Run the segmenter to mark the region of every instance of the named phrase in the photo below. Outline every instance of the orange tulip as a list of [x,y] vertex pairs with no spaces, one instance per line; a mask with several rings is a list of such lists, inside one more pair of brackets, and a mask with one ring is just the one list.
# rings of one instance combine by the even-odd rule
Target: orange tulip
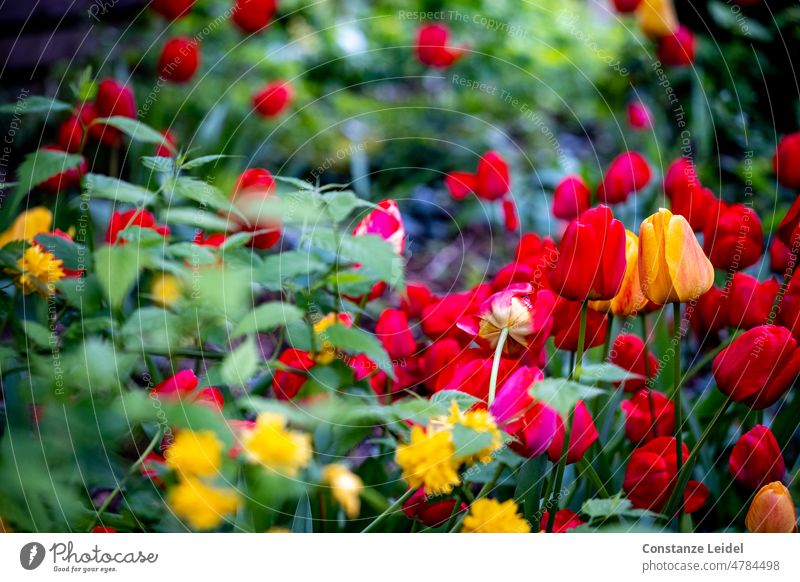
[[639,248],[639,238],[633,233],[626,230],[626,244],[625,248],[626,264],[626,269],[620,290],[613,299],[606,301],[589,301],[589,307],[595,311],[610,312],[616,316],[629,316],[634,315],[644,308],[648,301],[641,289],[638,264]]
[[639,235],[639,255],[638,259],[640,283],[644,295],[654,303],[661,304],[692,301],[698,298],[712,287],[714,280],[714,268],[700,246],[687,220],[682,215],[674,215],[668,210],[662,208],[642,222]]
[[674,6],[672,0],[642,0],[637,9],[637,18],[640,29],[642,33],[651,38],[658,38],[673,34],[677,29],[679,24]]
[[746,528],[752,533],[792,533],[798,531],[797,518],[793,501],[788,489],[780,482],[776,481],[768,484],[761,488],[755,496],[748,511],[745,521]]

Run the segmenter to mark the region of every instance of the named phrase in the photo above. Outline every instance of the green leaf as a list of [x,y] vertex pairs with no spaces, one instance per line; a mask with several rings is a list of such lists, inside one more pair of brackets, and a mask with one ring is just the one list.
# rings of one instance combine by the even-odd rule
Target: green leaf
[[46,97],[32,95],[22,99],[18,102],[7,104],[0,107],[0,113],[19,114],[53,113],[71,110],[72,106],[67,103],[54,99]]
[[371,358],[376,364],[388,373],[393,373],[390,364],[391,360],[381,344],[375,336],[356,327],[347,327],[339,323],[329,327],[319,335],[321,339],[326,340],[336,347],[350,354],[364,354]]
[[314,190],[315,188],[313,184],[304,180],[292,177],[274,176],[273,177],[276,181],[281,182],[292,185],[302,190]]
[[584,502],[581,509],[581,513],[585,514],[591,518],[600,518],[604,519],[612,517],[619,517],[640,518],[646,516],[656,517],[659,515],[645,509],[636,509],[629,500],[618,494],[613,497],[604,499],[589,499]]
[[222,378],[225,383],[232,386],[240,386],[246,384],[253,376],[257,372],[260,359],[259,351],[253,336],[248,336],[237,348],[226,357],[222,364]]
[[313,235],[313,244],[322,249],[336,254],[341,261],[349,262],[360,266],[359,268],[369,273],[379,281],[384,281],[395,287],[402,289],[404,285],[404,259],[396,254],[392,245],[378,236],[374,235],[355,236],[349,235],[337,235],[330,230],[317,229]]
[[219,268],[206,267],[192,273],[192,290],[191,299],[194,307],[204,315],[220,316],[226,320],[238,322],[242,317],[250,305],[251,293],[251,273],[248,269],[227,267]]
[[241,320],[234,329],[231,335],[236,336],[254,332],[265,332],[270,331],[280,326],[284,326],[293,321],[301,321],[305,313],[297,307],[293,305],[280,302],[269,302],[258,306]]
[[313,529],[312,514],[309,496],[306,492],[299,500],[295,512],[292,523],[291,530],[292,533],[313,533]]
[[172,151],[174,151],[174,147],[169,142],[162,133],[135,119],[122,116],[114,116],[107,118],[99,118],[94,120],[91,125],[108,125],[117,129],[129,136],[132,140],[144,143],[148,143],[164,145]]
[[174,159],[170,157],[160,156],[144,156],[142,159],[142,165],[148,168],[160,173],[170,174],[174,172],[176,168]]
[[203,180],[186,176],[182,176],[171,182],[170,186],[174,194],[182,198],[196,202],[203,207],[207,206],[214,209],[235,214],[241,216],[240,212],[224,194],[219,189]]
[[633,379],[645,379],[642,375],[636,374],[609,362],[585,365],[581,367],[581,372],[580,377],[582,381],[589,382],[620,382]]
[[198,227],[204,230],[226,232],[229,227],[229,223],[227,219],[213,213],[194,208],[173,208],[171,207],[160,213],[159,217],[164,222],[170,224],[183,224]]
[[3,212],[0,218],[2,225],[0,229],[5,229],[17,215],[17,210],[23,198],[30,190],[54,176],[69,169],[77,167],[82,163],[83,159],[81,155],[52,150],[46,150],[42,149],[29,153],[17,169],[18,182],[11,200],[3,208]]
[[97,197],[138,206],[146,206],[152,204],[156,197],[155,193],[143,187],[121,180],[112,177],[90,173],[85,176],[84,181],[84,192],[91,197]]
[[203,156],[190,160],[184,162],[180,164],[180,170],[188,170],[223,159],[227,158],[238,157],[236,156],[218,154],[210,155]]
[[73,270],[88,269],[87,264],[89,257],[85,246],[76,243],[72,241],[59,236],[44,234],[40,234],[35,237],[36,242],[63,262],[64,269]]
[[452,437],[455,450],[454,457],[460,459],[470,457],[492,446],[493,442],[493,434],[487,431],[479,432],[473,429],[460,424],[454,424],[452,431]]
[[563,378],[549,378],[533,383],[528,392],[536,399],[553,408],[565,418],[578,401],[588,401],[606,392],[599,388],[577,383]]
[[[34,321],[28,320],[23,320],[23,329],[28,339],[38,346],[41,347],[47,347],[50,343],[51,333],[49,329],[42,325]],[[53,336],[55,338],[54,333]]]
[[137,280],[140,272],[145,266],[144,257],[135,246],[131,245],[115,246],[104,246],[94,252],[94,262],[96,274],[102,290],[112,308],[119,309],[127,295],[133,287]]
[[449,409],[452,401],[456,401],[458,406],[461,411],[465,411],[470,409],[476,404],[483,401],[482,400],[464,392],[457,390],[445,390],[434,393],[431,397],[429,401],[435,404],[443,406],[445,409]]
[[281,290],[285,285],[286,281],[301,275],[315,275],[327,271],[327,265],[313,253],[300,251],[288,251],[278,254],[268,256],[261,267],[254,271],[254,281],[270,290]]
[[[220,246],[219,248],[225,250],[230,250],[243,247],[249,242],[252,237],[251,232],[242,232],[236,233],[225,238],[224,242]],[[280,256],[279,254],[274,256]]]
[[355,208],[362,207],[372,207],[372,204],[359,198],[350,190],[343,190],[341,191],[335,191],[325,195],[323,199],[327,207],[329,213],[335,222],[339,222],[345,219]]

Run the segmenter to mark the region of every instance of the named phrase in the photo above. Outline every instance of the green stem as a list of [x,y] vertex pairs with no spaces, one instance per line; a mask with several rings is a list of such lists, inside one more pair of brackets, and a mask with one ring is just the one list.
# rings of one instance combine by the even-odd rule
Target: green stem
[[609,495],[602,480],[599,476],[591,463],[585,457],[578,462],[578,467],[582,475],[584,472],[592,482],[600,496],[605,497],[609,497]]
[[147,446],[130,468],[126,474],[118,483],[115,488],[111,491],[102,504],[91,521],[86,531],[91,532],[94,527],[119,493],[126,482],[138,469],[144,461],[144,460],[153,450],[163,437],[162,430],[158,429]]
[[[682,426],[683,422],[682,415],[681,392],[681,369],[680,358],[681,354],[680,345],[681,339],[680,302],[673,302],[673,315],[674,333],[672,345],[674,351],[673,356],[673,398],[675,413],[676,464],[676,474],[680,474],[682,467],[682,454],[683,450],[682,431]],[[683,505],[682,504],[677,516],[678,530],[680,530],[680,525]],[[677,487],[673,493],[679,491]],[[679,494],[682,495],[682,488]]]
[[509,328],[504,326],[501,330],[496,347],[492,366],[489,390],[488,403],[490,406],[493,402],[496,394],[497,384],[500,362],[502,355],[503,348],[509,333]]
[[399,509],[402,505],[415,491],[413,488],[409,488],[406,492],[393,503],[362,530],[362,533],[368,533],[373,530],[388,517]]
[[609,311],[607,315],[607,331],[605,336],[603,349],[602,356],[602,362],[606,362],[608,359],[610,351],[612,333],[614,317],[612,312]]

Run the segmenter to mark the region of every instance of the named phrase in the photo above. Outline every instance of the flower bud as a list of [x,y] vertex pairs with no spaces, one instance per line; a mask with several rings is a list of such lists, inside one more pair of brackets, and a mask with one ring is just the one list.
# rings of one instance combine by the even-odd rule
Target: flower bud
[[645,188],[651,180],[652,172],[646,159],[636,151],[627,151],[614,158],[608,168],[603,180],[598,189],[598,199],[607,204],[620,203],[626,201],[630,194],[637,192]]
[[389,308],[382,312],[376,324],[376,335],[383,345],[390,357],[396,359],[404,358],[412,356],[416,350],[416,341],[409,327],[408,319],[405,313],[399,309]]
[[[634,392],[646,387],[646,369],[644,356],[645,348],[644,342],[638,335],[621,333],[614,341],[610,354],[610,362],[632,373],[642,376],[642,379],[629,379],[622,382],[625,392]],[[658,360],[652,352],[648,350],[648,360],[649,378],[656,378],[659,367]]]
[[277,0],[236,0],[233,7],[231,15],[232,20],[244,33],[251,34],[259,32],[265,28],[271,21],[276,11],[277,5]]
[[740,270],[755,264],[761,257],[763,249],[763,233],[760,220],[755,212],[750,208],[742,204],[735,204],[729,205],[722,203],[718,217],[709,217],[704,232],[704,251],[713,265],[720,270]]
[[[599,436],[591,415],[584,402],[580,401],[575,405],[573,414],[571,431],[567,455],[567,464],[577,463],[583,456],[586,451]],[[556,420],[556,431],[547,450],[548,457],[554,463],[558,462],[562,454],[564,444],[565,432],[564,422],[559,414]]]
[[166,80],[176,83],[182,83],[191,79],[197,71],[200,61],[200,51],[198,43],[187,37],[176,37],[167,41],[162,50],[159,60],[158,67],[159,75]]
[[770,429],[763,425],[757,425],[740,437],[734,446],[729,461],[729,470],[734,479],[746,487],[755,490],[771,482],[783,480],[786,468],[779,445]]
[[660,392],[645,389],[637,391],[629,400],[623,401],[620,406],[625,415],[625,436],[634,443],[646,443],[658,437],[668,436],[673,433],[675,424],[674,409],[674,403]]
[[728,326],[743,329],[750,329],[767,323],[775,297],[781,286],[773,277],[761,283],[752,276],[740,272],[735,274],[731,281],[727,300]]
[[268,84],[252,96],[252,107],[262,116],[268,118],[275,117],[281,114],[290,105],[294,95],[294,91],[291,85],[283,81],[277,81]]
[[416,53],[419,60],[425,65],[442,69],[450,67],[463,56],[465,50],[461,47],[449,46],[450,30],[447,26],[437,23],[422,25],[418,30],[416,44]]
[[691,65],[694,61],[696,48],[696,41],[692,32],[687,28],[683,26],[679,26],[675,32],[661,37],[658,44],[657,55],[662,64],[673,67],[679,67]]
[[797,132],[784,136],[779,142],[772,160],[773,167],[779,182],[786,187],[795,190],[800,189],[800,132]]
[[752,533],[794,533],[798,532],[797,518],[793,500],[788,489],[781,482],[773,482],[762,487],[755,496],[747,513],[745,520],[746,528]]
[[590,207],[591,192],[588,186],[580,176],[576,175],[569,175],[561,180],[556,186],[553,195],[553,213],[555,217],[565,220],[574,220],[577,218]]

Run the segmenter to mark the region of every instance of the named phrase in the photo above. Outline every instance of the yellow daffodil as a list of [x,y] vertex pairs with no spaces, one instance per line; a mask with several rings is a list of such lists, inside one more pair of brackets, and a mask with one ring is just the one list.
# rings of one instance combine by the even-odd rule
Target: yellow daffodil
[[766,485],[757,492],[746,515],[745,524],[748,531],[755,533],[790,533],[798,531],[797,518],[793,500],[789,491],[782,483],[776,481]]
[[518,512],[517,505],[512,498],[500,504],[497,500],[484,498],[475,501],[470,507],[469,514],[464,518],[462,530],[463,533],[530,533],[530,525]]
[[693,301],[710,289],[714,281],[714,268],[704,253],[686,219],[680,215],[674,215],[668,210],[662,208],[642,222],[639,235],[639,274],[642,290],[646,297],[655,303],[661,304]]
[[44,250],[39,245],[34,245],[25,249],[22,257],[17,262],[20,272],[16,273],[15,283],[21,288],[25,295],[35,291],[44,296],[54,293],[54,284],[64,277],[63,263],[52,254]]
[[651,38],[655,39],[672,34],[677,30],[679,24],[674,6],[672,0],[642,0],[636,11],[637,18],[640,29],[642,33]]
[[35,236],[42,233],[47,233],[51,231],[52,221],[52,214],[47,208],[41,207],[35,207],[22,213],[16,218],[11,227],[0,235],[0,248],[13,241],[23,241],[32,242]]
[[593,310],[603,312],[611,312],[614,316],[627,317],[636,314],[647,305],[647,298],[642,291],[640,282],[638,261],[639,251],[639,239],[634,233],[626,230],[626,269],[620,290],[613,299],[606,301],[590,301],[589,305]]
[[239,504],[239,497],[234,490],[214,487],[205,484],[196,478],[191,477],[183,480],[169,490],[167,498],[169,504],[175,513],[190,524],[192,528],[199,530],[206,530],[216,528],[229,515],[235,512]]
[[396,460],[402,469],[404,478],[412,488],[424,487],[426,493],[431,494],[449,493],[455,485],[459,484],[460,480],[456,471],[457,465],[454,456],[454,446],[450,430],[426,430],[418,426],[412,427],[410,443],[397,446]]
[[183,288],[181,282],[176,276],[169,273],[161,273],[154,278],[150,290],[154,303],[166,308],[174,306],[181,299]]
[[182,430],[176,434],[173,442],[165,452],[166,465],[184,476],[209,477],[217,474],[221,464],[223,445],[214,432],[207,430],[194,432],[189,430]]
[[307,466],[311,458],[312,452],[310,435],[286,429],[286,420],[282,415],[271,413],[263,413],[258,416],[254,428],[243,430],[242,437],[242,447],[247,457],[253,462],[261,464],[275,471],[294,477],[300,469]]
[[346,515],[351,519],[359,516],[360,506],[360,495],[363,488],[363,483],[360,477],[353,473],[346,467],[340,464],[331,464],[324,467],[322,471],[322,478],[323,482],[330,486],[333,497],[343,508]]

